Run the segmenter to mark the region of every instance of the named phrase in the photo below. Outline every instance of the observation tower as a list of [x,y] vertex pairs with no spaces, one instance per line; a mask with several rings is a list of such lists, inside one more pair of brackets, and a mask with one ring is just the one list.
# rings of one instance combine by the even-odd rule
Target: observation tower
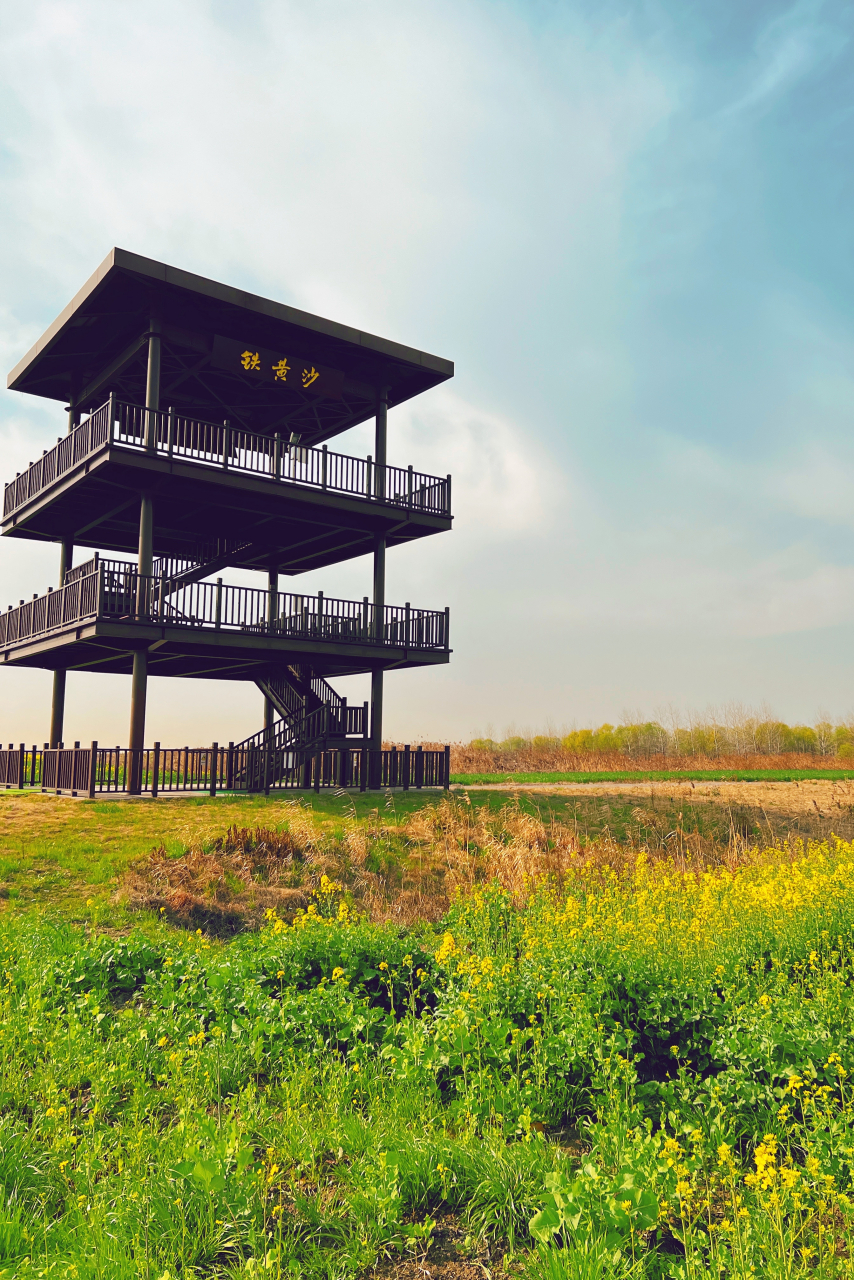
[[[245,743],[196,748],[183,767],[202,787],[255,790],[281,786],[447,785],[447,752],[382,752],[383,672],[449,662],[449,611],[385,602],[386,553],[398,546],[451,528],[451,479],[387,463],[387,411],[453,376],[452,362],[116,248],[8,376],[8,388],[67,405],[67,429],[56,444],[5,486],[2,535],[58,544],[58,584],[0,614],[0,667],[40,667],[54,672],[49,738],[37,769],[42,787],[71,791],[168,789],[177,767],[165,750],[144,745],[148,675],[252,682],[264,693],[264,726]],[[63,747],[65,685],[76,670],[130,675],[128,748]],[[368,594],[354,601],[281,589],[285,579],[370,553],[373,571]],[[371,418],[375,421],[374,453],[363,459],[330,450],[326,442]],[[370,704],[348,705],[329,682],[336,676],[371,674]],[[264,578],[256,588],[225,585],[219,575],[228,567],[253,570]],[[17,765],[0,759],[0,771],[37,774],[35,750],[16,748]]]

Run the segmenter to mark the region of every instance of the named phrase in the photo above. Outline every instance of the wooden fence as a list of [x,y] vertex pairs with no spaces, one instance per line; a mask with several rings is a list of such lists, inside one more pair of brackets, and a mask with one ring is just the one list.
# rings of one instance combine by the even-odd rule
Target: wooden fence
[[92,797],[105,794],[145,794],[153,797],[168,793],[253,793],[297,789],[399,789],[448,788],[450,780],[450,748],[430,749],[403,747],[374,751],[362,746],[311,750],[296,750],[253,740],[253,745],[165,748],[158,743],[142,750],[98,745],[49,748],[14,746],[0,750],[0,789],[38,788],[55,794]]

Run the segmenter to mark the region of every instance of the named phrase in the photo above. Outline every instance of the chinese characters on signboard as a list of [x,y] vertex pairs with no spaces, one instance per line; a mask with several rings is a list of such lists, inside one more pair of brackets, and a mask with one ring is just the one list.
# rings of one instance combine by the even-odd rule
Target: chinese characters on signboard
[[341,398],[344,376],[342,372],[311,363],[295,357],[216,335],[213,344],[212,361],[217,367],[241,373],[255,379],[268,382],[315,397]]

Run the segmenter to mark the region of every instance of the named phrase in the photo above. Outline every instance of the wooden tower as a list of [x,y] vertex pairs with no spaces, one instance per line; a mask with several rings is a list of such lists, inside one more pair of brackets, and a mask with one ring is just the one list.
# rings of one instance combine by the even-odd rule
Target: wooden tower
[[[297,768],[315,747],[365,743],[376,753],[382,748],[383,672],[388,669],[447,663],[449,655],[448,611],[385,603],[386,550],[451,527],[451,480],[387,464],[387,410],[453,376],[453,363],[116,248],[8,377],[9,388],[67,404],[67,434],[5,487],[2,534],[60,544],[59,585],[0,614],[0,661],[5,667],[34,666],[54,671],[50,746],[60,745],[67,673],[81,670],[131,674],[129,747],[137,753],[144,747],[148,674],[255,682],[265,695],[264,741],[276,741],[288,768]],[[281,591],[281,579],[367,554],[373,555],[372,591],[359,601]],[[369,419],[375,419],[375,453],[363,459],[331,451],[326,441]],[[327,679],[353,673],[371,673],[371,707],[348,706]],[[224,585],[218,574],[229,565],[265,574],[258,589]],[[76,547],[92,552],[73,565]]]

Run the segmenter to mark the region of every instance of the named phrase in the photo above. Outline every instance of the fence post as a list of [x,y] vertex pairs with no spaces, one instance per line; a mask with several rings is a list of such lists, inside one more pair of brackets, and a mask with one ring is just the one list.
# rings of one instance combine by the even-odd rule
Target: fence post
[[113,432],[115,420],[115,394],[111,392],[108,398],[108,422],[107,443],[111,443],[113,438]]
[[215,630],[221,629],[222,593],[222,585],[223,581],[221,577],[216,580],[215,603]]
[[217,778],[218,756],[219,751],[218,742],[213,742],[211,750],[211,759],[209,781],[209,792],[212,797],[216,795],[217,785]]
[[404,790],[408,791],[410,784],[411,752],[410,744],[405,744],[403,754],[403,772],[402,785]]
[[231,447],[231,425],[230,420],[226,419],[223,424],[224,430],[223,437],[223,462],[222,464],[223,470],[228,470]]
[[366,461],[366,496],[369,500],[372,495],[372,456],[368,454]]
[[17,789],[23,790],[25,783],[25,745],[20,743],[18,755],[17,784]]
[[36,762],[37,748],[36,744],[33,744],[31,755],[30,778],[30,786],[35,786],[36,770]]
[[153,746],[153,773],[151,789],[152,798],[157,798],[159,790],[160,752],[160,742],[156,741]]
[[410,617],[411,609],[410,602],[405,602],[405,627],[404,644],[406,649],[409,649],[410,645]]
[[363,747],[360,753],[361,758],[360,765],[360,792],[366,791],[367,785],[368,751],[366,747]]
[[314,789],[318,794],[320,790],[323,755],[323,751],[318,751],[315,756],[314,761]]
[[281,474],[282,442],[280,433],[277,432],[274,437],[273,470],[274,476],[277,480],[281,478]]
[[444,775],[443,784],[445,790],[449,790],[450,782],[450,748],[449,744],[446,744],[444,750]]
[[88,783],[88,796],[91,800],[94,798],[96,786],[97,756],[98,747],[97,740],[91,741]]
[[326,444],[323,444],[321,452],[322,452],[321,467],[321,487],[324,491],[327,487],[328,448]]
[[449,649],[449,608],[447,605],[444,612],[444,648]]
[[228,749],[226,769],[226,789],[230,791],[233,787],[233,768],[234,744],[231,740],[228,745]]
[[175,442],[176,419],[173,405],[168,407],[167,448],[167,456],[172,459]]
[[413,489],[413,466],[410,464],[407,469],[407,507],[411,509],[412,505]]
[[420,743],[416,748],[415,759],[415,783],[416,789],[421,789],[423,785],[424,765],[423,747]]

